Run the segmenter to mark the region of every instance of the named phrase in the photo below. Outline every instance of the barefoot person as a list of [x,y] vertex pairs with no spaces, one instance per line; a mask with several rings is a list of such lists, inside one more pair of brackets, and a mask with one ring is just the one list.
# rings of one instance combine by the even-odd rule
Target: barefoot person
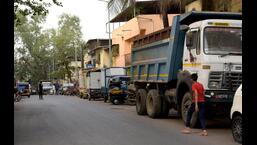
[[198,75],[195,73],[191,75],[191,79],[193,83],[192,86],[192,94],[193,98],[192,100],[192,104],[191,104],[187,114],[186,127],[180,132],[185,133],[191,133],[190,125],[190,121],[192,117],[193,112],[195,111],[199,113],[199,118],[201,125],[202,131],[201,135],[203,136],[207,136],[208,134],[205,127],[205,123],[204,110],[205,112],[204,104],[205,100],[204,99],[204,88],[202,84],[198,82],[197,83]]

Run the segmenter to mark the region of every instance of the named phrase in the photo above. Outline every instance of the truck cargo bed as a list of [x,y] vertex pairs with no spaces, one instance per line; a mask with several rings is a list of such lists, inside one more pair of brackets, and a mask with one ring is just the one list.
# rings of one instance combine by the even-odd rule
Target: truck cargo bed
[[[179,16],[175,16],[173,23],[172,28],[167,28],[163,30],[150,34],[142,38],[135,40],[132,50],[132,62],[131,73],[133,81],[144,82],[167,82],[177,78],[177,72],[182,66],[182,62],[181,58],[183,50],[183,39],[178,44],[178,39],[183,38],[178,35],[185,35],[185,33],[179,31]],[[166,32],[170,30],[172,32]]]

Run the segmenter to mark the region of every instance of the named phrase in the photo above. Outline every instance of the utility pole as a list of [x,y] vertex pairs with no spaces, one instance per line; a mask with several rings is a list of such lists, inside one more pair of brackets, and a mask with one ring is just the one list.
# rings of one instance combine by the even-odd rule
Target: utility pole
[[53,59],[53,73],[55,71],[55,67],[54,58]]
[[113,66],[112,65],[112,57],[111,42],[111,37],[110,22],[110,10],[109,1],[103,0],[99,0],[97,1],[102,1],[107,3],[108,9],[108,27],[109,31],[107,32],[109,35],[109,67]]
[[81,45],[81,67],[83,70],[84,66],[84,51],[83,50],[85,46],[84,43]]
[[50,67],[50,63],[48,63],[49,73],[48,72],[49,82],[50,80],[50,74],[51,68]]
[[109,67],[113,66],[112,65],[112,56],[111,43],[111,38],[110,34],[111,36],[110,25],[110,12],[109,8],[110,10],[109,3],[108,1],[108,22],[109,32],[108,30],[109,36],[109,60],[110,58],[109,63],[110,66]]
[[[75,47],[75,64],[76,62],[75,66],[75,70],[77,81],[78,79],[78,72],[77,59],[77,47]],[[73,42],[73,46],[76,46],[74,44]]]
[[134,16],[132,17],[135,17],[136,13],[136,1],[134,0],[133,2],[134,6],[132,7],[134,7],[133,9],[134,13],[133,11]]

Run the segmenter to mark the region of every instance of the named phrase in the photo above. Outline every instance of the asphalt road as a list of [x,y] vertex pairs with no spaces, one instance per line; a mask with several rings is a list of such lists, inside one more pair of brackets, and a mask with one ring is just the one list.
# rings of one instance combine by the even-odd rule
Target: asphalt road
[[31,98],[25,98],[14,104],[14,144],[17,145],[239,145],[233,141],[229,125],[222,125],[225,123],[212,124],[214,123],[207,123],[207,129],[210,136],[204,137],[199,135],[201,130],[199,129],[194,129],[192,134],[181,134],[180,131],[184,127],[182,121],[176,117],[171,116],[166,119],[152,119],[146,116],[138,116],[136,113],[135,106],[123,105],[114,105],[100,101],[93,101],[83,100],[73,96],[44,96],[44,100],[39,100],[37,96],[31,96]]

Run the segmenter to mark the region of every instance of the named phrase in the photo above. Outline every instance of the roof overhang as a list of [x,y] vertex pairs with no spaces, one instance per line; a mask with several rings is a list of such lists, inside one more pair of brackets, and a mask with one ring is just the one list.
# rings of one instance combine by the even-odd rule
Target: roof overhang
[[[160,14],[159,6],[158,1],[136,1],[135,3],[135,7],[141,9],[137,14],[137,15],[142,14]],[[133,18],[134,18],[134,14],[133,12],[134,6],[132,5],[128,7],[116,16],[111,20],[109,21],[113,23],[116,22],[124,22],[128,21]],[[178,6],[174,6],[167,12],[170,14],[175,14],[180,13],[179,7]]]
[[201,11],[202,12],[193,11],[191,12],[189,12],[184,14],[180,16],[180,24],[184,24],[188,25],[194,22],[201,21],[199,20],[212,19],[229,19],[238,20],[242,20],[242,13],[225,12],[209,12],[205,11],[207,12]]

